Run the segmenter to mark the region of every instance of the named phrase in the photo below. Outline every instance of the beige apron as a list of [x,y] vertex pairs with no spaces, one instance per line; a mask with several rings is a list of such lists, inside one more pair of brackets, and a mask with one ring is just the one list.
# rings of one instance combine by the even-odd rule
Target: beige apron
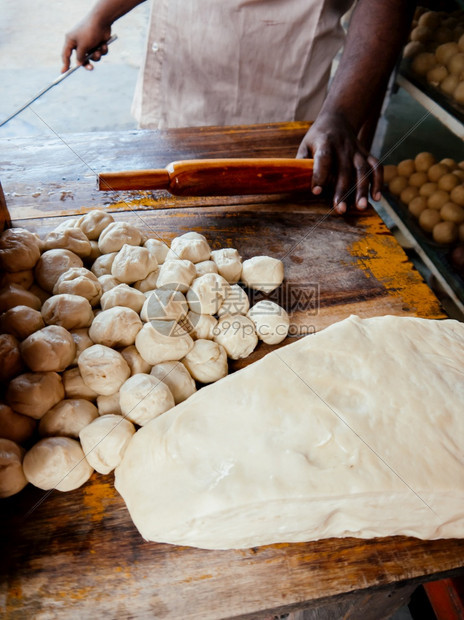
[[133,113],[142,128],[245,124],[315,119],[325,97],[332,61],[344,40],[344,33],[339,20],[354,0],[153,0],[145,61],[140,73],[133,104]]

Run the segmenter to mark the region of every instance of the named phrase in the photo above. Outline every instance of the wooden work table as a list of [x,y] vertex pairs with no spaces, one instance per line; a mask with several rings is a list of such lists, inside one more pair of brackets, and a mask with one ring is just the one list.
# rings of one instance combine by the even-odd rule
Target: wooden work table
[[[44,493],[29,486],[17,496],[1,501],[1,561],[0,609],[7,618],[133,618],[137,617],[189,619],[260,618],[299,609],[324,606],[329,618],[341,617],[355,607],[360,610],[349,617],[379,620],[400,604],[420,582],[464,572],[464,540],[420,541],[406,536],[370,540],[330,539],[304,544],[279,544],[238,551],[210,551],[144,542],[134,527],[123,502],[114,489],[112,476],[93,475],[87,484],[72,493]],[[442,318],[442,308],[373,209],[364,214],[339,217],[332,215],[327,205],[308,196],[276,196],[213,198],[175,198],[163,192],[108,194],[96,191],[95,174],[101,171],[163,167],[173,160],[209,157],[293,157],[308,125],[296,123],[282,125],[73,135],[1,141],[0,176],[13,224],[45,234],[65,218],[98,207],[108,209],[116,219],[129,221],[144,229],[147,234],[168,240],[191,229],[203,232],[213,247],[236,247],[244,258],[263,253],[284,259],[287,280],[276,298],[292,312],[293,336],[318,330],[353,313],[363,317],[388,314]],[[260,346],[250,360],[258,359],[267,349]]]

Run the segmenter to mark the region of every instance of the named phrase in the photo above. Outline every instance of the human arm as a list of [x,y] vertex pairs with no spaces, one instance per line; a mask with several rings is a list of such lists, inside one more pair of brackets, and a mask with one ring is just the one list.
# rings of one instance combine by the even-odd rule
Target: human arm
[[333,197],[334,209],[339,213],[344,213],[350,200],[350,191],[355,189],[353,202],[361,211],[368,206],[369,185],[373,200],[379,200],[383,177],[382,170],[377,161],[368,151],[370,145],[362,144],[363,128],[374,108],[379,113],[379,102],[383,97],[392,71],[408,34],[415,6],[414,0],[358,0],[349,28],[344,50],[339,67],[319,115],[304,137],[297,154],[299,158],[312,156],[314,160],[312,190],[317,196],[333,182],[335,186]]
[[[68,71],[70,64],[71,55],[74,49],[76,50],[76,59],[78,64],[83,64],[85,56],[93,49],[103,42],[109,40],[111,33],[111,27],[114,22],[121,17],[143,2],[145,0],[99,0],[85,18],[81,21],[70,31],[65,36],[65,43],[62,52],[62,72]],[[103,44],[100,49],[92,55],[92,59],[97,62],[108,50],[107,46]],[[89,69],[93,68],[92,63],[86,63],[85,67]]]

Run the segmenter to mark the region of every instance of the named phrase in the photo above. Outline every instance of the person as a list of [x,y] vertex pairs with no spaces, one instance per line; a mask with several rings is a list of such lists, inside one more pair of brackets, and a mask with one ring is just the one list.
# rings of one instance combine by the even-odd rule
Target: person
[[[142,128],[207,125],[227,125],[299,120],[314,121],[301,142],[296,157],[312,157],[314,161],[312,191],[315,196],[332,189],[334,210],[343,214],[352,203],[359,210],[367,209],[369,195],[378,201],[383,180],[382,165],[368,152],[389,78],[408,34],[415,7],[413,0],[356,0],[345,42],[341,18],[354,2],[347,0],[153,0],[146,55],[135,93],[133,110]],[[63,71],[68,70],[74,49],[78,63],[82,64],[87,53],[110,37],[112,24],[144,0],[99,0],[87,16],[66,35],[62,53]],[[344,42],[344,50],[332,83],[328,89],[332,61]],[[97,62],[109,49],[104,43],[91,59]],[[85,68],[93,69],[88,61]]]

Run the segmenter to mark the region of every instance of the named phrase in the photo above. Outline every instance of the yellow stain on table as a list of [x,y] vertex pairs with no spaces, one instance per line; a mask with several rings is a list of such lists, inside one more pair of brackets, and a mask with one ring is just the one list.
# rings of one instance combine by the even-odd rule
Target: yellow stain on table
[[370,216],[359,220],[358,225],[363,227],[365,231],[363,238],[350,245],[348,249],[358,266],[368,278],[374,278],[384,285],[389,295],[397,298],[402,302],[405,311],[412,311],[416,316],[426,318],[441,318],[445,316],[436,297],[423,280],[420,274],[413,267],[406,254],[385,225],[375,213]]
[[112,486],[108,481],[104,483],[95,481],[93,483],[83,488],[83,504],[88,510],[91,520],[95,522],[100,522],[103,518],[108,502],[108,500],[113,498],[115,494],[114,488]]

